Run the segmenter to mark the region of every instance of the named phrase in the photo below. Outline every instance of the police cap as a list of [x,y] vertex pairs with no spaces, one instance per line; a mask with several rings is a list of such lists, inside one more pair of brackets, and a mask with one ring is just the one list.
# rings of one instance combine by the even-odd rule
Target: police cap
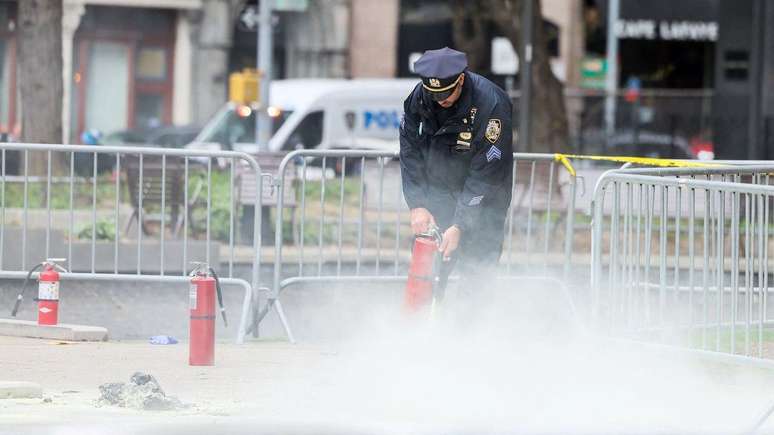
[[435,50],[427,50],[414,64],[414,71],[421,76],[423,84],[423,88],[437,101],[445,100],[454,90],[459,80],[461,74],[468,66],[467,59],[465,53],[446,47]]

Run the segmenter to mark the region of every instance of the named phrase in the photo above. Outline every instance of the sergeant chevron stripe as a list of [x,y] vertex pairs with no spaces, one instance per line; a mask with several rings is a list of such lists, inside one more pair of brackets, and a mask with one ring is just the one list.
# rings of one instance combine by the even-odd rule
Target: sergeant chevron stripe
[[501,159],[501,151],[495,146],[491,146],[489,150],[487,151],[486,156],[488,162],[490,162],[493,160],[497,159],[497,160]]

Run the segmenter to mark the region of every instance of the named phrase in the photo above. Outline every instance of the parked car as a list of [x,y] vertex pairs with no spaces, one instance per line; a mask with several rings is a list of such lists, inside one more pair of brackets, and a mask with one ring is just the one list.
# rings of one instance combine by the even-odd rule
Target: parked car
[[135,129],[116,131],[105,136],[99,143],[106,145],[122,145],[133,144],[174,148],[181,148],[192,141],[200,131],[200,127],[192,125],[185,125],[181,126],[162,126],[150,129]]
[[[190,125],[183,126],[162,126],[150,129],[133,129],[116,131],[105,135],[95,130],[85,130],[81,136],[81,144],[97,146],[105,145],[124,146],[128,145],[143,146],[155,146],[173,148],[181,148],[192,140],[198,133],[200,128]],[[91,176],[93,172],[93,153],[76,153],[74,167],[76,173],[80,176]],[[112,155],[100,154],[97,158],[97,172],[101,174],[112,170],[115,165],[115,159]]]
[[684,137],[677,135],[673,135],[644,130],[636,132],[629,130],[618,131],[607,140],[603,131],[597,130],[583,132],[582,140],[575,144],[575,149],[584,154],[618,156],[628,156],[677,159],[696,159],[701,157],[694,153],[694,149]]

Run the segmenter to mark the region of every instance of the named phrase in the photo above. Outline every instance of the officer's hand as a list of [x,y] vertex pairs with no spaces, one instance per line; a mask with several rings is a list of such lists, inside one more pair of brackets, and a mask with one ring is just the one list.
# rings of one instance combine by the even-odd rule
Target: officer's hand
[[425,208],[413,208],[411,212],[410,218],[412,231],[414,235],[417,235],[426,232],[431,225],[435,225],[435,220],[431,213]]
[[439,248],[439,252],[442,252],[443,261],[449,261],[452,253],[458,248],[459,242],[461,234],[461,230],[455,224],[446,230],[443,235],[443,239],[441,244]]

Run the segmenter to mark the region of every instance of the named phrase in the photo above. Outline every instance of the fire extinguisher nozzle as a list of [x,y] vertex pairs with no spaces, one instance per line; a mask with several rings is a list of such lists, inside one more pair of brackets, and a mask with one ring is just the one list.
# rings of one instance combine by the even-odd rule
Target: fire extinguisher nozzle
[[228,327],[228,325],[226,313],[225,308],[221,307],[221,312],[224,323],[225,326]]

